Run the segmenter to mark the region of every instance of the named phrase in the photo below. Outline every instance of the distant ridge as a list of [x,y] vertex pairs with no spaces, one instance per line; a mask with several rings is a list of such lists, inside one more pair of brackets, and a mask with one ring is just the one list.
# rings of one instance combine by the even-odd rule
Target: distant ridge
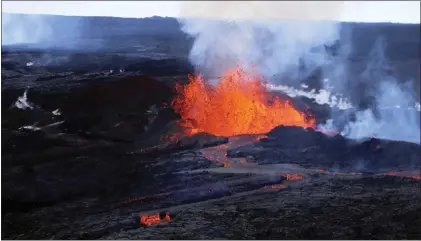
[[[30,14],[23,14],[3,13],[2,30],[3,36],[7,36],[5,25],[8,24],[5,18],[9,17],[13,18],[18,17],[22,17],[22,22],[26,21],[32,24],[37,21],[43,19],[51,30],[54,36],[65,36],[63,40],[67,41],[69,37],[76,42],[80,41],[80,44],[75,47],[87,51],[114,51],[116,43],[122,46],[127,46],[133,43],[126,38],[152,38],[164,40],[181,42],[192,41],[181,30],[177,18],[156,16],[141,18],[106,17],[94,16],[73,16]],[[400,59],[419,59],[420,47],[420,24],[392,23],[372,23],[342,22],[342,32],[352,32],[352,42],[356,50],[353,57],[363,56],[368,53],[373,46],[375,40],[381,36],[386,40],[387,46],[388,57]],[[87,39],[101,42],[101,47],[93,46],[86,46]],[[35,45],[16,45],[12,48],[19,46],[19,49],[25,48],[25,46],[40,47]],[[54,45],[55,49],[61,49],[60,41]],[[2,42],[3,50],[12,50],[4,45],[4,37]],[[15,24],[20,21],[14,21],[10,23]],[[75,33],[79,36],[71,36]],[[11,31],[16,31],[12,27]]]
[[[67,15],[45,14],[30,14],[12,13],[2,12],[2,14],[14,16],[48,16],[52,17],[69,18],[74,18],[95,19],[102,20],[104,19],[123,20],[123,19],[128,21],[133,20],[170,20],[187,19],[185,18],[180,18],[164,16],[158,16],[156,15],[148,17],[141,17],[137,18],[131,17],[106,16],[89,16]],[[394,25],[405,25],[420,26],[421,24],[419,23],[409,23],[387,22],[369,22],[349,21],[340,21],[341,23],[346,24],[364,24],[389,25],[393,24]]]

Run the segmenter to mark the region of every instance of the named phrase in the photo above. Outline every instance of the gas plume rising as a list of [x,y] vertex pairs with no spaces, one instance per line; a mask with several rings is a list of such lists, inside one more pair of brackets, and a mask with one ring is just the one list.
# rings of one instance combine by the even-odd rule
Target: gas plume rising
[[273,75],[282,76],[284,83],[288,78],[293,82],[307,76],[326,61],[328,57],[323,45],[332,43],[338,39],[338,23],[330,20],[338,19],[344,2],[290,2],[286,1],[278,2],[257,2],[253,1],[241,2],[228,2],[182,2],[180,15],[184,18],[179,20],[183,31],[195,39],[194,43],[189,56],[191,61],[205,77],[214,78],[234,67],[240,62],[246,65],[253,63],[257,69],[265,78],[274,83]]
[[[359,139],[374,135],[379,138],[420,143],[420,123],[419,110],[415,108],[420,99],[417,100],[415,91],[411,87],[411,81],[399,81],[385,53],[386,43],[384,39],[379,37],[375,43],[368,57],[365,69],[358,77],[358,86],[354,87],[356,81],[352,82],[345,82],[337,81],[330,83],[342,89],[349,87],[357,91],[348,93],[358,108],[352,110],[355,115],[355,120],[351,121],[343,114],[335,112],[331,112],[331,119],[328,123],[332,129],[332,123],[336,123],[333,128],[343,127],[339,128],[344,136],[354,139]],[[321,125],[320,129],[326,129],[327,125]]]

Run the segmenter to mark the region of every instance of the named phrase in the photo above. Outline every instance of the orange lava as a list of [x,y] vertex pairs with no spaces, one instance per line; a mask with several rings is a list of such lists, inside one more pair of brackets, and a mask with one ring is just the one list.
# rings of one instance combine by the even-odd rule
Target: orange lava
[[141,215],[140,218],[140,223],[147,226],[151,226],[149,225],[165,222],[170,221],[171,219],[168,212],[166,212],[164,217],[162,219],[160,213],[149,214],[145,215]]
[[245,71],[240,67],[227,71],[215,86],[211,85],[199,75],[189,76],[189,83],[186,85],[176,84],[176,90],[177,94],[171,104],[174,109],[194,132],[205,132],[219,136],[231,136],[243,134],[259,134],[266,133],[275,127],[281,125],[288,126],[315,127],[315,119],[311,116],[298,110],[288,101],[284,101],[268,92],[264,86],[264,83],[260,77]]
[[225,155],[220,153],[212,152],[213,151],[202,150],[202,154],[206,159],[211,161],[215,161],[221,164],[225,167],[227,167],[231,166],[231,163],[228,162],[226,157],[226,153]]
[[[296,173],[292,174],[280,174],[283,176],[288,180],[290,181],[294,181],[303,180],[304,178],[305,177],[300,174]],[[268,185],[261,188],[263,189],[283,189],[287,188],[287,186],[283,184],[278,184],[274,185]]]
[[[231,164],[232,159],[227,156],[227,150],[229,149],[241,147],[241,146],[256,142],[262,139],[268,137],[264,135],[240,135],[238,136],[230,137],[228,143],[217,146],[211,147],[206,148],[201,150],[202,155],[208,160],[217,162],[221,164],[225,167],[230,167],[232,163]],[[240,164],[254,165],[257,163],[249,163],[246,158],[235,158],[238,159]]]
[[292,181],[303,180],[304,178],[305,177],[300,174],[296,173],[295,174],[291,174],[281,175],[283,176],[288,180]]

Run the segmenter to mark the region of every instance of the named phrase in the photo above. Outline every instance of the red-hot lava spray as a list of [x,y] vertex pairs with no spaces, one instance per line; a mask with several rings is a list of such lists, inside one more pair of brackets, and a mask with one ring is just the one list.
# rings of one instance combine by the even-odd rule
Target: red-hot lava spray
[[279,97],[273,95],[265,88],[263,79],[256,75],[245,71],[240,67],[226,72],[216,85],[212,85],[207,82],[199,75],[189,76],[189,83],[186,85],[176,84],[177,96],[173,99],[172,104],[173,109],[180,115],[185,122],[185,127],[189,127],[193,130],[192,134],[196,132],[205,132],[219,136],[231,136],[243,134],[257,134],[266,133],[276,126],[283,125],[288,126],[315,127],[315,120],[311,115],[299,111],[288,101],[281,100]]

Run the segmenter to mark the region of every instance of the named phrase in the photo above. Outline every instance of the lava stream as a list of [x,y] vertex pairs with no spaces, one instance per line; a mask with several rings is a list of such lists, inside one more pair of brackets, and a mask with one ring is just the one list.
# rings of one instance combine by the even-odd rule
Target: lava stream
[[[304,179],[304,176],[298,173],[294,173],[292,174],[281,174],[282,176],[286,178],[287,181],[299,181]],[[275,185],[268,185],[261,188],[263,189],[283,189],[287,188],[287,186],[283,184],[279,184]]]
[[202,155],[208,160],[217,162],[221,164],[225,167],[228,167],[232,165],[234,161],[234,159],[238,159],[240,164],[252,164],[248,163],[246,158],[228,158],[227,153],[228,149],[235,148],[251,143],[258,141],[261,139],[267,137],[264,135],[241,135],[239,136],[230,137],[228,143],[217,146],[211,147],[206,148],[201,150]]
[[291,174],[281,175],[283,176],[287,179],[286,180],[290,181],[294,181],[303,180],[304,178],[304,176],[300,174],[296,173]]

